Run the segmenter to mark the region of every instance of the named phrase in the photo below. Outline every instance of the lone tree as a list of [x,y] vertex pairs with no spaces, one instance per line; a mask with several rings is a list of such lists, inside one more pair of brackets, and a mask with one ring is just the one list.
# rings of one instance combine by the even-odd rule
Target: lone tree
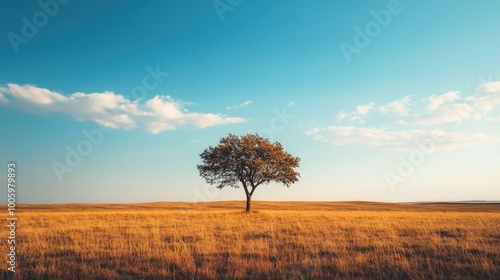
[[221,189],[225,186],[238,188],[241,183],[245,192],[247,201],[246,206],[246,212],[250,212],[251,206],[251,198],[255,190],[259,185],[273,182],[280,183],[288,187],[293,183],[298,181],[299,174],[293,169],[299,166],[300,159],[291,155],[283,150],[282,145],[278,142],[271,143],[268,138],[264,138],[256,134],[249,134],[239,137],[230,133],[227,137],[221,139],[218,146],[214,147],[210,146],[204,152],[200,154],[203,164],[197,166],[200,174],[208,183]]

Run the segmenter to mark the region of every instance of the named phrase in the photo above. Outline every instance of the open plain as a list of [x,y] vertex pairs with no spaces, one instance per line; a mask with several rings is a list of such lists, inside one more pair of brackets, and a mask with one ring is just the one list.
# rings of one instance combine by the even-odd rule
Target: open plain
[[[253,205],[254,213],[243,213],[244,201],[230,202],[183,203],[18,205],[18,226],[16,242],[18,262],[14,279],[275,279],[500,279],[500,203],[440,203],[406,204],[360,202],[265,202],[255,201]],[[1,238],[1,248],[8,249],[7,238]],[[1,275],[5,280],[9,275],[5,265]],[[5,264],[7,259],[6,253],[1,255]]]

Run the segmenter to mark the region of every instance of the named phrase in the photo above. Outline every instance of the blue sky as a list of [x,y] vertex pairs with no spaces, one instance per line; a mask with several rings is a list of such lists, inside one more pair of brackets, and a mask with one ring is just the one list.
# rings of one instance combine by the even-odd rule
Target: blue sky
[[289,188],[277,185],[260,186],[253,196],[258,200],[370,200],[377,201],[500,200],[499,148],[500,142],[500,38],[496,33],[500,25],[498,1],[389,1],[147,1],[70,1],[43,0],[39,2],[9,1],[1,4],[0,47],[0,164],[0,179],[6,180],[8,161],[17,163],[18,202],[25,203],[188,201],[244,199],[243,189],[214,189],[198,176],[199,153],[228,134],[259,133],[283,144],[286,150],[302,159],[300,168],[301,180]]

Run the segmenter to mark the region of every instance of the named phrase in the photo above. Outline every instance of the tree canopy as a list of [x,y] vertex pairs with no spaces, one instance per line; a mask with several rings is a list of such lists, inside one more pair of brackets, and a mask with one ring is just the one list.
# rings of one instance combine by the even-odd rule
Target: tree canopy
[[247,199],[247,207],[246,211],[250,212],[250,205],[251,197],[258,186],[262,184],[267,184],[273,182],[280,183],[288,187],[299,180],[300,174],[293,169],[299,167],[300,159],[293,156],[284,150],[282,145],[278,142],[271,143],[268,138],[264,138],[256,134],[249,134],[241,136],[230,134],[227,137],[221,138],[218,146],[214,147],[210,146],[200,156],[203,162],[202,164],[197,166],[200,174],[209,184],[215,185],[220,189],[226,186],[237,188],[243,185]]

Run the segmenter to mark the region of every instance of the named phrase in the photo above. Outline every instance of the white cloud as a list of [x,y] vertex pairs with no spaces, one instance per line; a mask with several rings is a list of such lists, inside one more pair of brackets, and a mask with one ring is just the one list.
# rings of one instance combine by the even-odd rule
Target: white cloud
[[62,113],[81,121],[92,121],[107,127],[118,129],[129,129],[142,128],[152,133],[158,133],[165,130],[171,130],[186,126],[202,128],[220,124],[237,123],[244,122],[244,119],[236,117],[228,117],[224,115],[209,113],[192,113],[181,107],[183,103],[168,96],[157,96],[143,103],[127,99],[121,95],[112,92],[94,93],[87,94],[79,92],[66,96],[56,92],[31,85],[8,84],[7,87],[0,87],[0,100],[3,104],[29,112],[40,113]]
[[466,98],[464,103],[469,106],[478,111],[484,114],[488,113],[497,107],[500,107],[500,92],[498,93],[490,94],[486,96],[482,96],[476,97],[474,96]]
[[325,128],[314,128],[305,132],[306,135],[312,135],[315,140],[330,143],[336,146],[353,145],[357,145],[369,147],[378,147],[405,151],[414,150],[419,148],[419,144],[426,143],[427,147],[434,146],[433,151],[448,150],[465,146],[474,146],[480,144],[500,141],[500,136],[490,136],[480,133],[467,134],[446,132],[439,130],[409,130],[391,131],[384,129],[349,126],[330,126]]
[[373,109],[375,104],[376,103],[372,102],[366,105],[357,106],[356,111],[357,114],[362,115],[366,115],[370,112],[369,111]]
[[429,99],[429,104],[427,107],[428,110],[434,110],[438,108],[443,104],[452,102],[460,98],[460,93],[457,91],[453,91],[440,95],[432,95]]
[[409,107],[411,104],[411,97],[409,96],[405,96],[405,97],[399,100],[392,102],[385,106],[381,106],[378,108],[381,113],[386,115],[390,114],[398,116],[405,116],[409,115],[410,111]]
[[[7,100],[3,95],[3,94],[0,93],[0,103],[6,104],[8,101]],[[0,89],[1,91],[1,87]]]
[[321,131],[323,130],[319,128],[313,128],[311,129],[310,129],[304,132],[305,135],[314,135],[320,132]]
[[481,84],[479,87],[479,91],[483,93],[493,93],[500,92],[500,81],[495,81],[497,82],[492,82]]
[[360,114],[357,112],[346,113],[345,111],[339,111],[336,116],[336,119],[338,122],[347,121],[350,123],[365,123],[364,116],[365,118],[366,114]]
[[28,85],[22,86],[15,84],[8,84],[8,88],[1,88],[4,94],[10,94],[12,98],[19,100],[28,100],[34,104],[42,104],[46,105],[51,104],[57,102],[63,102],[67,101],[67,97],[57,93],[51,92],[50,90],[36,87]]
[[486,95],[474,95],[463,98],[455,98],[452,103],[442,104],[437,107],[432,107],[432,109],[422,111],[414,115],[412,122],[413,124],[424,125],[434,125],[452,123],[460,123],[467,120],[482,121],[498,121],[500,116],[500,112],[495,113],[494,111],[500,108],[500,92]]
[[[478,144],[499,141],[499,137],[481,133],[464,134],[457,131],[461,123],[467,121],[500,122],[500,82],[482,83],[475,94],[462,97],[460,91],[452,91],[439,95],[435,95],[415,101],[409,96],[377,107],[374,102],[359,106],[353,111],[340,110],[335,118],[338,123],[348,123],[348,125],[336,125],[308,130],[306,134],[313,136],[315,140],[328,142],[337,145],[346,145],[355,144],[372,147],[383,147],[391,149],[408,150],[415,146],[415,141],[421,141],[432,138],[432,134],[441,133],[446,136],[447,141],[439,144],[438,150],[447,150],[463,146],[473,146]],[[431,126],[441,125],[440,129],[436,130],[430,129],[412,129],[411,126]],[[391,125],[392,131],[386,128],[387,123]],[[376,126],[368,127],[365,123]],[[483,128],[488,126],[477,126]]]
[[411,102],[410,96],[407,96],[402,99],[395,101],[383,106],[376,107],[375,102],[371,102],[365,105],[356,106],[356,110],[349,113],[347,113],[343,110],[339,111],[336,116],[336,120],[340,122],[345,121],[352,123],[357,123],[362,124],[366,122],[366,119],[372,111],[380,113],[384,115],[405,116],[409,115]]
[[393,123],[403,125],[429,125],[429,126],[442,124],[459,123],[469,120],[480,121],[500,121],[500,81],[486,83],[479,85],[479,93],[462,97],[460,91],[452,91],[439,95],[433,95],[418,101],[412,101],[410,96],[406,96],[399,100],[394,101],[386,105],[376,107],[374,102],[364,105],[357,106],[355,111],[348,113],[344,110],[338,112],[336,118],[338,122],[346,121],[350,123],[365,123],[371,117],[378,116],[372,112],[377,112],[385,116],[394,118]]
[[249,101],[244,101],[244,102],[238,105],[234,106],[230,106],[226,107],[226,110],[238,109],[239,108],[245,107],[249,105],[254,101],[251,100],[247,100]]
[[350,117],[349,122],[365,123],[365,120],[361,117],[358,115],[352,115],[354,116]]
[[345,118],[349,116],[346,112],[342,111],[339,111],[336,117],[337,120],[340,121],[344,120]]

